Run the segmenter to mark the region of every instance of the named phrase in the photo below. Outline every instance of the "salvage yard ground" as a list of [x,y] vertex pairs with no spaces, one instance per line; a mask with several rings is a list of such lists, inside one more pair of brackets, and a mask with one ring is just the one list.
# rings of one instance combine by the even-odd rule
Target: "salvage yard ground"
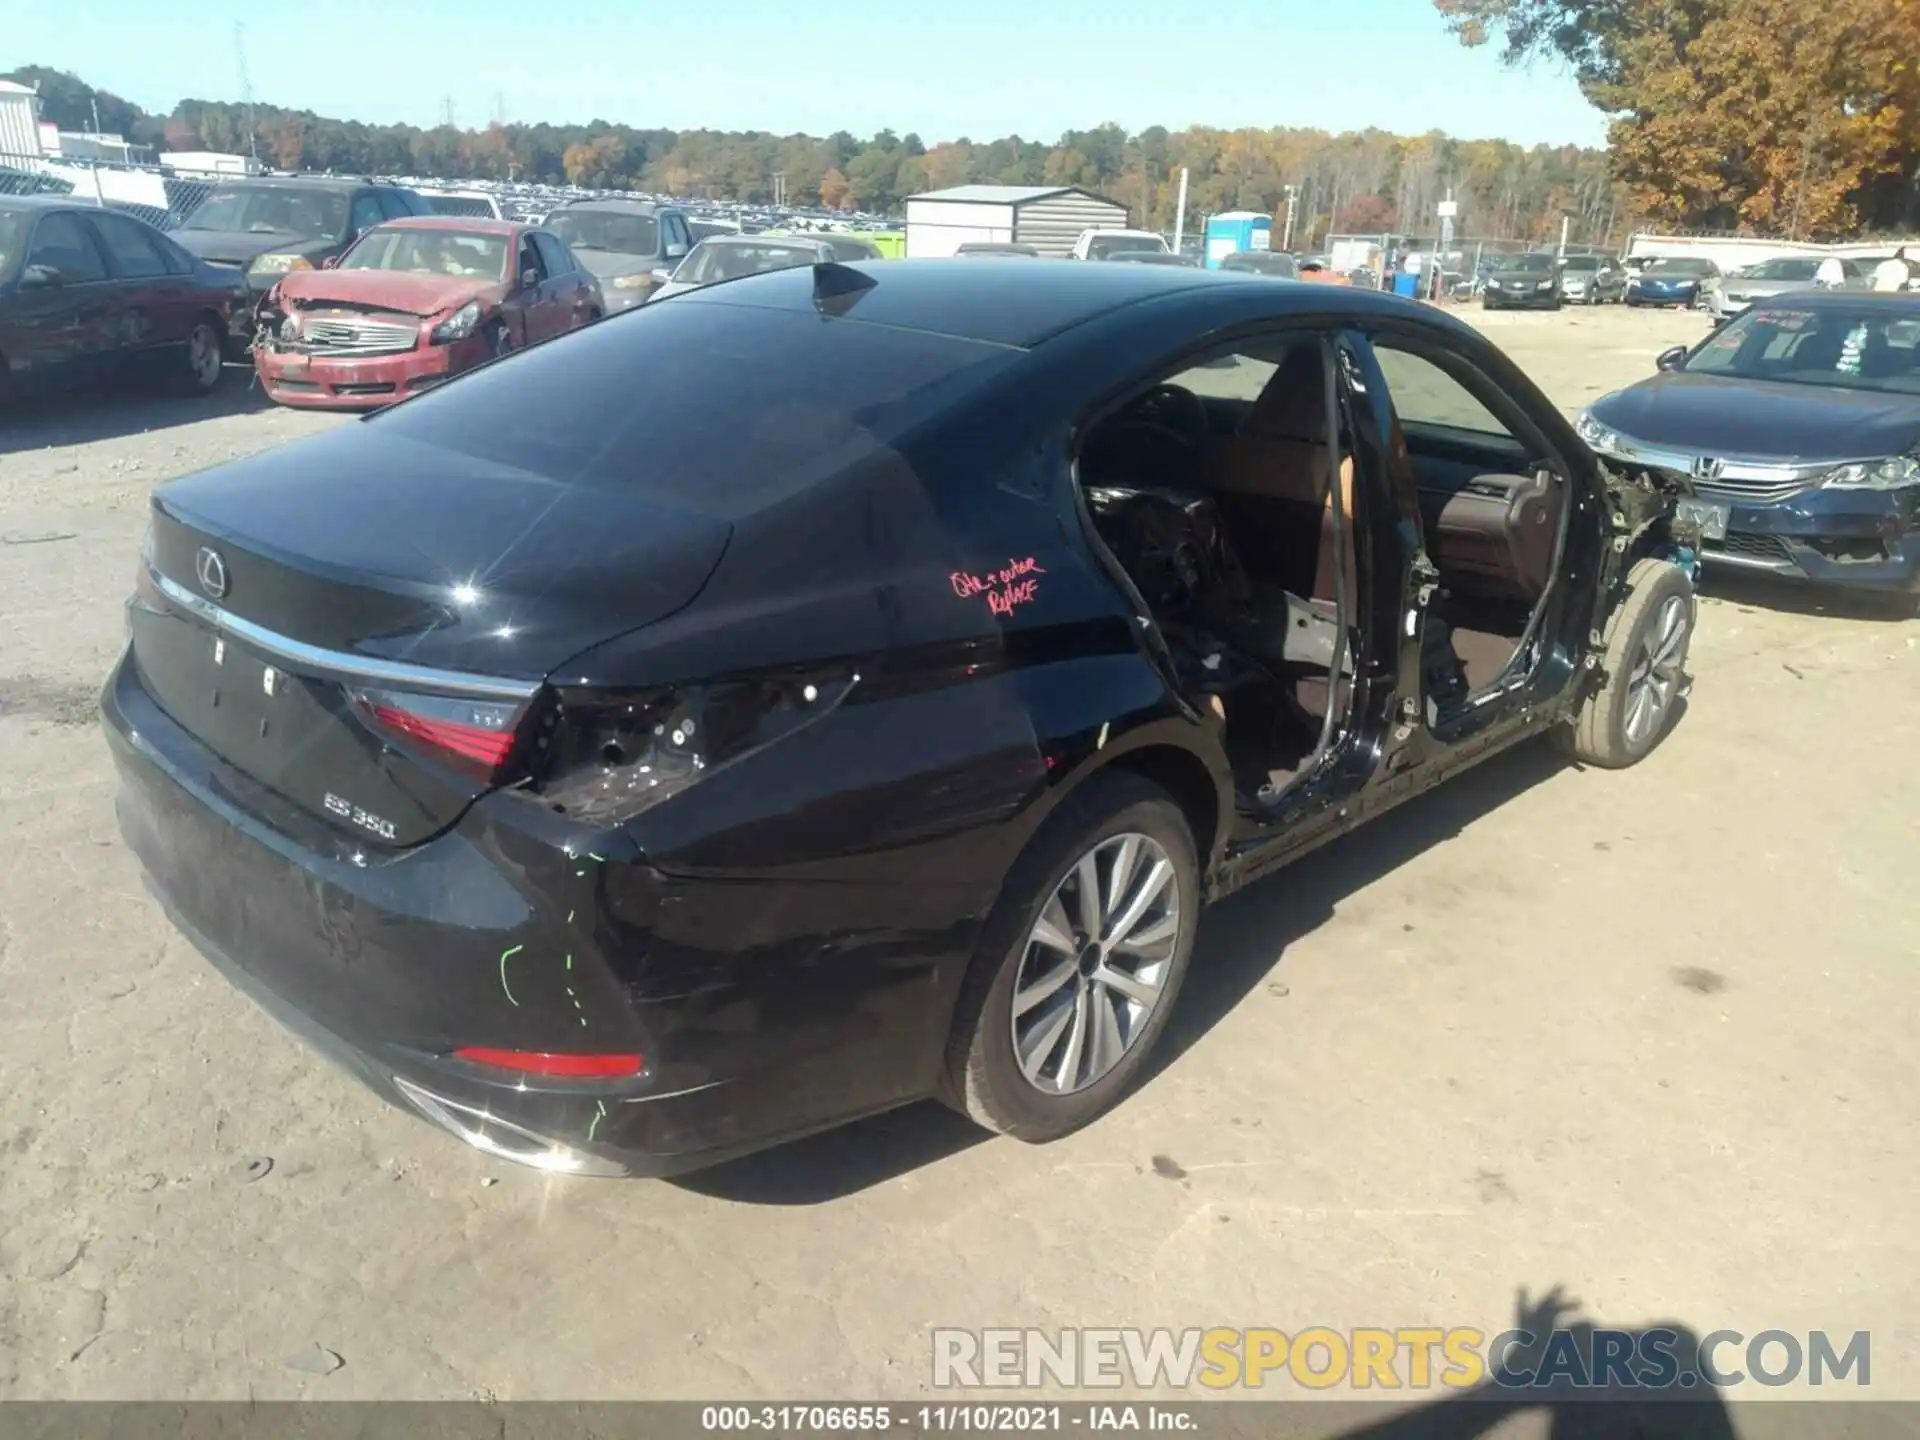
[[[273,1027],[164,925],[114,832],[110,765],[94,719],[94,692],[116,654],[150,486],[168,477],[349,421],[266,409],[236,375],[213,404],[133,398],[55,406],[0,421],[0,1398],[912,1397],[930,1386],[932,1326],[1507,1326],[1518,1292],[1564,1287],[1596,1324],[1873,1332],[1873,1395],[1920,1399],[1916,1002],[1920,939],[1920,623],[1768,589],[1725,588],[1703,604],[1691,703],[1674,737],[1640,768],[1616,774],[1568,768],[1543,744],[1511,754],[1210,912],[1158,1073],[1112,1117],[1046,1149],[987,1138],[928,1104],[677,1182],[557,1182],[486,1158],[378,1102]],[[1649,373],[1657,351],[1702,333],[1698,316],[1610,310],[1488,317],[1487,329],[1566,407]]]

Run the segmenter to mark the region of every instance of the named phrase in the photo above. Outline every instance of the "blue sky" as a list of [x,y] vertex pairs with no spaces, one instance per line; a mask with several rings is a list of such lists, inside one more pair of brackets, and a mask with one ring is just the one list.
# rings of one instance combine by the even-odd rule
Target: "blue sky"
[[156,110],[184,97],[238,99],[233,21],[245,20],[248,67],[257,99],[370,122],[436,124],[449,97],[457,124],[482,125],[501,107],[509,120],[583,121],[597,117],[637,125],[866,134],[884,126],[934,140],[1018,133],[1043,140],[1112,119],[1133,130],[1150,125],[1382,127],[1413,134],[1437,127],[1462,137],[1602,144],[1605,122],[1557,67],[1508,72],[1489,51],[1467,52],[1451,38],[1429,0],[1219,0],[1194,6],[1109,0],[705,0],[572,0],[555,6],[499,0],[324,0],[320,3],[162,6],[148,0],[4,0],[10,14],[0,29],[0,71],[25,63],[48,63]]

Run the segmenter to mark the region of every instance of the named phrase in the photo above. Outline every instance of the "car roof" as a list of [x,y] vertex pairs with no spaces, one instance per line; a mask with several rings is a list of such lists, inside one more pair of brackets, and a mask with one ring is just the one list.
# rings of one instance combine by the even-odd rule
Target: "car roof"
[[1235,289],[1258,303],[1263,316],[1276,307],[1304,314],[1405,314],[1409,302],[1373,292],[1225,274],[1188,266],[1062,262],[1010,256],[1003,265],[979,266],[960,258],[844,263],[771,272],[686,294],[689,301],[814,311],[822,269],[843,280],[855,274],[869,281],[847,300],[844,313],[862,321],[1026,349],[1082,323],[1138,303],[1188,295],[1200,304]]
[[282,176],[243,176],[221,177],[213,182],[213,189],[242,188],[345,189],[356,189],[366,187],[401,189],[405,187],[364,177],[350,177],[302,174]]
[[636,213],[652,215],[675,207],[652,201],[614,197],[597,197],[593,198],[562,200],[554,209],[593,211],[605,211],[617,213]]
[[771,235],[762,233],[749,235],[725,232],[702,238],[699,245],[717,247],[783,245],[828,248],[827,240],[805,235]]
[[1860,289],[1810,289],[1791,291],[1768,301],[1767,309],[1774,310],[1798,308],[1813,309],[1853,309],[1864,305],[1881,307],[1920,315],[1920,294],[1908,292],[1882,292]]
[[68,195],[52,195],[32,194],[24,195],[0,194],[0,208],[21,210],[44,211],[66,208],[92,210],[102,208],[89,201],[78,200]]
[[398,228],[462,232],[509,236],[537,227],[525,222],[494,219],[490,217],[433,215],[429,216],[411,216],[385,221],[379,228]]

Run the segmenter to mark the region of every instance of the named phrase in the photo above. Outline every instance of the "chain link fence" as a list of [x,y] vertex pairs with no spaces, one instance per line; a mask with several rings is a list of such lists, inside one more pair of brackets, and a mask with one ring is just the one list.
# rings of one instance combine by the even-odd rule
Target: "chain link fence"
[[218,177],[179,174],[169,168],[0,152],[0,194],[62,196],[131,214],[163,230],[177,227],[210,193]]

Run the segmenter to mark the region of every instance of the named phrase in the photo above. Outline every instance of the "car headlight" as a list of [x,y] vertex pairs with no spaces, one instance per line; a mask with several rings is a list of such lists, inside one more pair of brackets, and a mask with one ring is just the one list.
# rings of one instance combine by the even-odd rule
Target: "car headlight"
[[615,289],[626,290],[646,288],[653,283],[652,276],[645,272],[614,277],[611,282]]
[[1576,433],[1594,450],[1618,456],[1626,454],[1631,448],[1620,434],[1597,421],[1588,410],[1582,410],[1575,418]]
[[435,326],[430,335],[431,343],[442,344],[465,339],[473,333],[479,323],[482,311],[478,299],[468,302],[446,320]]
[[310,259],[303,255],[292,252],[269,252],[255,257],[247,267],[247,274],[260,276],[273,275],[283,275],[293,271],[314,269]]
[[1554,281],[1550,279],[1538,282],[1536,285],[1536,290],[1547,290],[1553,287]]
[[1892,490],[1920,483],[1920,462],[1912,457],[1901,456],[1883,460],[1858,462],[1838,467],[1824,475],[1820,482],[1824,488],[1841,489]]

